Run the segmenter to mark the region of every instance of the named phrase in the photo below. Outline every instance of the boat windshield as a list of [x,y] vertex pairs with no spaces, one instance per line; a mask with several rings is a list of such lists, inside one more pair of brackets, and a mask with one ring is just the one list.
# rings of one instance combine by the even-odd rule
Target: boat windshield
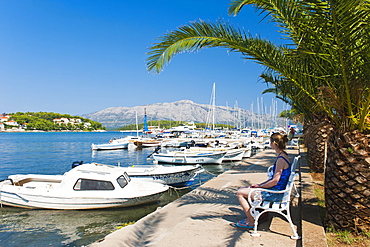
[[113,185],[110,181],[96,180],[88,179],[84,179],[80,178],[78,180],[73,188],[75,190],[114,190],[114,186]]
[[117,178],[117,181],[121,188],[124,188],[128,183],[128,182],[125,176],[123,175],[121,175],[121,176]]

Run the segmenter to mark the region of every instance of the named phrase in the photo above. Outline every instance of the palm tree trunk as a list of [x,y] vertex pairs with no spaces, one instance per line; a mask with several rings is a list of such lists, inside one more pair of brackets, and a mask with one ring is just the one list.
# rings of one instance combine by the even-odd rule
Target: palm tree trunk
[[370,135],[363,134],[358,131],[342,134],[337,133],[330,138],[328,149],[328,160],[325,175],[325,190],[326,212],[326,220],[328,224],[333,226],[337,229],[348,230],[363,231],[370,228],[370,139]]
[[317,118],[312,121],[305,121],[305,125],[304,127],[305,131],[304,138],[305,145],[307,148],[307,152],[308,164],[310,168],[311,172],[320,173],[324,173],[325,155],[325,146],[327,141],[331,135],[333,130],[333,126],[327,121],[322,119]]

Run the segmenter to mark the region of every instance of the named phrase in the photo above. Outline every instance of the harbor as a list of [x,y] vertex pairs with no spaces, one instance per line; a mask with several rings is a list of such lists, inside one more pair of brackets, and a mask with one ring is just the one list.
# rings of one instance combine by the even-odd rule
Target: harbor
[[[40,246],[47,242],[51,246],[84,246],[94,242],[126,224],[137,221],[148,214],[189,192],[210,179],[233,167],[238,162],[224,162],[221,164],[205,166],[206,171],[196,176],[193,184],[189,187],[172,189],[165,193],[157,203],[126,208],[86,210],[34,210],[3,206],[0,210],[2,219],[0,223],[0,246],[18,246],[22,245],[33,246]],[[76,161],[84,161],[84,163],[97,163],[115,166],[153,166],[153,160],[146,158],[153,152],[155,148],[130,148],[121,150],[91,151],[91,143],[103,143],[114,137],[124,137],[131,133],[107,132],[40,132],[36,133],[24,132],[22,133],[0,133],[0,146],[2,153],[0,159],[1,169],[0,180],[7,179],[8,175],[19,174],[36,174],[59,175],[71,170],[72,164]]]
[[[246,1],[242,0],[216,1],[108,1],[17,1],[3,1],[0,25],[2,34],[2,95],[0,119],[0,246],[56,246],[260,246],[370,246],[370,141],[370,62],[368,49],[370,5],[368,0],[318,1]],[[137,134],[127,138],[126,130]]]
[[[26,243],[30,246],[36,246],[49,240],[52,246],[174,246],[258,246],[273,246],[277,243],[283,246],[326,246],[324,231],[318,214],[309,173],[305,163],[305,152],[291,145],[287,150],[292,161],[298,155],[302,156],[298,168],[300,178],[296,183],[301,190],[302,198],[294,198],[292,205],[292,218],[298,233],[302,238],[298,240],[291,240],[292,230],[286,220],[270,213],[267,221],[262,222],[258,227],[261,237],[252,237],[249,230],[237,228],[234,223],[245,217],[236,199],[237,188],[266,180],[266,170],[274,161],[275,155],[271,149],[265,149],[239,162],[231,162],[214,165],[203,165],[207,172],[201,175],[194,186],[178,190],[172,190],[162,197],[158,203],[128,208],[80,211],[30,210],[5,207],[1,210],[3,218],[0,244],[19,247],[19,243]],[[146,158],[153,153],[154,148],[130,149],[102,151],[91,151],[90,147],[92,140],[105,141],[113,133],[10,133],[1,135],[6,145],[2,146],[4,153],[3,160],[3,175],[17,173],[48,173],[57,174],[70,169],[71,161],[81,159],[87,162],[95,162],[113,165],[122,164],[137,164],[150,165],[153,161]],[[14,159],[17,155],[17,149],[23,164]],[[50,161],[54,158],[54,165],[50,165]]]
[[251,230],[241,229],[234,226],[235,222],[245,217],[236,197],[236,192],[239,187],[246,186],[262,181],[266,179],[266,170],[273,162],[276,157],[272,150],[267,149],[216,177],[171,203],[142,218],[134,224],[126,226],[89,245],[91,247],[118,246],[240,246],[299,246],[316,247],[327,246],[324,229],[319,214],[313,190],[312,178],[309,174],[306,162],[306,153],[299,149],[287,149],[288,153],[292,160],[297,154],[302,156],[297,168],[301,177],[296,182],[301,192],[301,198],[294,198],[291,207],[291,215],[301,239],[297,240],[291,240],[292,231],[287,221],[275,214],[270,213],[267,220],[261,223],[258,227],[261,237],[254,237],[250,235]]

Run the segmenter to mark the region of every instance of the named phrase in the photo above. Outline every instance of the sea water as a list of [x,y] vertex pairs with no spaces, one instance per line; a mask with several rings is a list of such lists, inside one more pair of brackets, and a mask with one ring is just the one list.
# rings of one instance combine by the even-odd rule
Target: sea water
[[[91,210],[34,210],[9,207],[4,206],[0,208],[0,246],[80,246],[87,245],[100,239],[128,223],[133,222],[156,210],[157,206],[163,206],[195,188],[199,184],[204,182],[228,169],[235,164],[231,163],[219,165],[205,165],[207,172],[201,174],[197,177],[193,187],[177,190],[171,190],[161,197],[158,203],[126,208]],[[146,158],[153,152],[155,148],[148,148],[138,149],[133,147],[122,150],[100,151],[91,151],[91,143],[106,143],[111,139],[124,137],[128,135],[136,135],[136,133],[106,132],[66,132],[6,133],[2,132],[0,136],[0,180],[6,179],[8,175],[17,174],[62,174],[71,169],[71,165],[75,161],[93,162],[105,164],[126,166],[137,165],[153,165],[153,161]]]

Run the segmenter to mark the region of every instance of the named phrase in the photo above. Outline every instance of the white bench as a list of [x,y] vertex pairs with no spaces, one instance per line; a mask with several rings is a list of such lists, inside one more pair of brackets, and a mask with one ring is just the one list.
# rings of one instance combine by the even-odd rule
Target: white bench
[[[289,178],[288,183],[285,190],[279,191],[259,188],[255,188],[251,190],[248,196],[248,201],[251,206],[250,212],[254,218],[254,229],[251,235],[254,236],[261,236],[257,231],[258,224],[258,220],[263,213],[270,212],[274,212],[279,214],[285,217],[288,221],[292,229],[293,233],[292,239],[300,239],[294,226],[291,217],[290,213],[290,209],[291,193],[294,186],[297,198],[299,195],[297,188],[295,186],[294,181],[298,174],[295,170],[296,170],[297,164],[301,156],[296,156],[291,166],[291,174]],[[262,190],[270,193],[283,194],[282,200],[277,202],[268,201],[264,201],[261,195]]]

